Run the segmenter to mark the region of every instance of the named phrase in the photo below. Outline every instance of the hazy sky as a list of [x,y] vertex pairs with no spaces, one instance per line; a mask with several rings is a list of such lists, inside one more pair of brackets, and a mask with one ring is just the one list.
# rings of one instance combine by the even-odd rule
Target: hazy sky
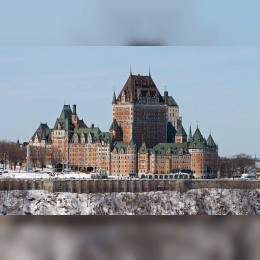
[[213,45],[260,45],[260,18],[259,13],[260,1],[252,0],[243,1],[239,0],[221,0],[217,1],[201,0],[133,0],[129,1],[123,0],[79,0],[75,1],[67,0],[47,0],[43,1],[27,0],[9,0],[0,2],[0,45],[17,46],[38,45],[36,46],[70,45],[74,46],[99,45],[105,46],[126,45],[136,41],[176,45],[202,46]]
[[0,47],[0,101],[1,117],[0,139],[5,139],[16,141],[18,134],[21,142],[29,140],[41,122],[48,122],[49,128],[53,127],[56,119],[60,114],[64,103],[77,104],[77,112],[79,117],[84,119],[85,123],[89,126],[93,123],[104,131],[108,131],[112,120],[112,100],[114,88],[117,96],[124,85],[129,76],[131,63],[133,74],[148,75],[150,63],[152,78],[162,95],[166,85],[169,95],[173,96],[180,108],[180,115],[183,119],[183,126],[188,134],[190,123],[194,134],[198,122],[203,136],[207,138],[211,130],[213,138],[219,145],[219,152],[221,156],[242,153],[259,156],[260,138],[259,139],[260,127],[259,115],[260,107],[260,47],[164,47]]

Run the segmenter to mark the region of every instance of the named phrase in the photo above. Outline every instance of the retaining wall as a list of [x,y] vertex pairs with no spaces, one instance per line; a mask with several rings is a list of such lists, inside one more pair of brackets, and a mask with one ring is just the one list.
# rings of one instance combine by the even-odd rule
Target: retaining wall
[[256,180],[184,180],[130,180],[132,179],[126,180],[22,180],[4,179],[0,181],[0,190],[46,190],[50,192],[60,192],[83,193],[101,193],[124,192],[133,192],[137,193],[141,192],[160,191],[175,191],[175,190],[184,192],[192,189],[211,188],[234,189],[251,189],[260,188],[260,181]]

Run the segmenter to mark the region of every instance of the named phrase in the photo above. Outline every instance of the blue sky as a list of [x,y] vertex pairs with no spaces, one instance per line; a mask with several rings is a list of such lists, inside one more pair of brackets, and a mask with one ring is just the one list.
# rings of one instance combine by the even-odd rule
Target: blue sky
[[88,46],[68,47],[46,47],[0,47],[0,85],[1,97],[0,101],[1,117],[0,139],[6,138],[15,142],[19,133],[20,141],[28,141],[41,122],[48,122],[49,127],[53,127],[56,119],[60,114],[64,103],[77,104],[77,112],[79,117],[84,119],[85,123],[89,126],[93,123],[104,131],[108,131],[112,118],[111,105],[114,87],[117,95],[124,85],[128,77],[131,63],[133,74],[148,75],[150,63],[152,78],[162,94],[166,85],[169,95],[173,96],[180,108],[184,129],[188,132],[191,123],[193,134],[198,121],[203,136],[207,138],[211,130],[213,138],[219,145],[219,154],[223,156],[244,153],[259,156],[260,138],[259,140],[260,124],[259,118],[260,104],[259,72],[260,66],[260,47],[135,47],[92,47]]
[[241,46],[260,45],[260,18],[259,13],[260,1],[250,0],[245,1],[239,0],[220,1],[198,0],[163,0],[159,1],[153,0],[134,0],[130,1],[122,0],[79,0],[75,1],[67,0],[44,1],[26,0],[20,1],[14,0],[0,2],[0,45],[11,46],[80,46],[109,46],[126,45],[133,41],[141,41],[160,42],[167,45],[184,46],[207,46],[211,45],[224,46],[236,45]]

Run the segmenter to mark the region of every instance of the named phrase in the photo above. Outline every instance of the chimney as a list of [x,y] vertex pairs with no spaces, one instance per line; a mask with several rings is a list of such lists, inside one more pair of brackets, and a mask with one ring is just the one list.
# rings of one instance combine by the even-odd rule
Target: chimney
[[164,94],[165,104],[168,105],[168,91],[165,91]]
[[94,126],[94,124],[91,124],[91,130],[93,130]]
[[73,114],[76,115],[76,105],[74,103],[73,108]]

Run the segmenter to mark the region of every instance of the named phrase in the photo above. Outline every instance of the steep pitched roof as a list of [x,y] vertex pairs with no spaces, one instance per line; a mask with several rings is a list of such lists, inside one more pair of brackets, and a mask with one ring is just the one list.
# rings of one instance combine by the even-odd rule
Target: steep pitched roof
[[70,106],[71,105],[64,105],[60,116],[61,117],[57,118],[54,126],[54,130],[57,130],[58,128],[59,122],[61,126],[61,129],[68,131],[73,131],[74,126],[71,122],[71,116],[72,112]]
[[194,134],[189,148],[196,148],[201,149],[207,147],[207,143],[205,139],[203,137],[199,129],[200,128],[197,128]]
[[134,148],[136,146],[132,138],[130,142],[129,141],[129,146],[130,148]]
[[47,126],[47,122],[46,124],[41,123],[32,137],[33,140],[37,134],[38,137],[40,142],[41,140],[50,141],[51,139],[51,133],[53,130],[54,129],[49,129],[48,124]]
[[128,143],[124,143],[123,141],[119,141],[114,143],[114,147],[116,150],[118,154],[119,154],[122,148],[123,148],[124,152],[124,153],[128,153],[127,152]]
[[149,149],[147,148],[145,143],[144,142],[140,148],[139,147],[138,153],[143,154],[144,154],[148,153]]
[[119,130],[119,127],[117,122],[116,119],[114,119],[109,130],[111,131],[115,130],[115,131]]
[[176,134],[176,136],[187,136],[187,135],[182,125],[181,125]]
[[211,148],[216,148],[217,147],[211,135],[212,134],[210,134],[207,140],[207,145]]
[[116,103],[116,97],[115,92],[114,90],[113,101],[112,99],[112,104]]
[[[174,100],[172,96],[168,96],[168,106],[178,106],[178,105],[175,100]],[[164,96],[162,96],[162,99],[165,100]]]
[[191,125],[190,127],[188,140],[190,143],[192,140],[192,136]]
[[121,100],[121,96],[124,91],[126,100],[133,101],[137,99],[139,93],[143,96],[150,94],[151,96],[155,96],[157,92],[159,96],[159,102],[163,102],[163,99],[160,93],[152,79],[150,75],[148,76],[134,75],[130,74],[129,78],[128,79],[120,93],[117,98],[116,101],[120,101]]

